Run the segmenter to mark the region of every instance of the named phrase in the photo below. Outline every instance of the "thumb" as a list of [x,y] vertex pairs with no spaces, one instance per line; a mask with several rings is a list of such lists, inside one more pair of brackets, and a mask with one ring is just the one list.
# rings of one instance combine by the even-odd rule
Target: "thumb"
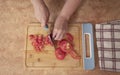
[[49,17],[48,19],[44,20],[42,20],[41,25],[41,27],[48,27],[46,26],[48,22]]
[[47,22],[41,22],[41,27],[45,27],[46,23]]

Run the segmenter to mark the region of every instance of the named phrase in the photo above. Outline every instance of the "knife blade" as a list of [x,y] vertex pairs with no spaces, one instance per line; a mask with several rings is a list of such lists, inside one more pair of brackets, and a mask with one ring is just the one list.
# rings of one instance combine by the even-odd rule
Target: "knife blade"
[[52,34],[53,33],[50,33],[49,38],[52,43],[56,49],[56,40],[53,39]]
[[44,27],[47,32],[48,30],[48,34],[49,36],[48,37],[52,43],[55,49],[56,49],[56,42],[52,36],[52,32],[50,31],[50,27],[47,26],[49,25],[45,25],[45,27]]

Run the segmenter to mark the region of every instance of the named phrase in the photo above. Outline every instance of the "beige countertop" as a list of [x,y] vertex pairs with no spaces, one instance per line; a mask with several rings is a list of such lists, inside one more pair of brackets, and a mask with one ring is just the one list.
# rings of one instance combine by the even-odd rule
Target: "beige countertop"
[[[96,66],[95,70],[91,71],[77,70],[59,70],[57,69],[51,70],[27,69],[24,64],[25,63],[24,58],[25,60],[25,53],[24,55],[25,48],[25,44],[26,30],[27,24],[28,26],[30,22],[37,22],[37,21],[34,17],[32,5],[31,6],[30,0],[0,0],[0,37],[1,35],[0,44],[0,75],[89,75],[87,74],[94,75],[119,75],[120,73],[111,72],[103,71],[99,70],[98,64],[99,66],[98,60],[97,49],[95,44],[95,54]],[[120,19],[120,9],[119,4],[120,6],[120,1],[118,0],[83,0],[81,3],[80,7],[73,17],[72,18],[70,22],[92,22],[93,24],[103,22],[110,20],[113,20]],[[46,2],[49,8],[51,13],[50,22],[53,22],[56,15],[58,15],[59,12],[64,2],[61,0],[46,0]],[[58,5],[60,7],[57,7]],[[54,7],[55,5],[56,7]]]

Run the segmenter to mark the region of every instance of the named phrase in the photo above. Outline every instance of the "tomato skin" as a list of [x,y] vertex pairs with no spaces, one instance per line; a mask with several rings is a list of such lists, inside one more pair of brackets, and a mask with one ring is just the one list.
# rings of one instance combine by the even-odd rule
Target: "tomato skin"
[[72,42],[67,41],[69,40],[63,39],[62,40],[58,42],[58,47],[61,48],[62,51],[68,53],[66,54],[70,54],[72,58],[76,59],[80,59],[80,56],[75,52],[74,47],[71,43]]
[[33,46],[37,52],[43,50],[43,49],[45,45],[49,45],[53,46],[53,44],[50,38],[49,39],[49,35],[45,36],[44,36],[41,34],[37,35],[39,34],[34,35],[32,34],[30,35],[29,36],[29,37],[31,41]]
[[38,35],[37,37],[37,41],[42,44],[43,43],[43,39],[44,39],[43,35]]
[[72,51],[68,53],[70,54],[72,58],[76,59],[80,59],[80,56],[74,51],[76,50],[70,50]]
[[50,44],[48,43],[49,39],[47,35],[45,38],[45,45],[46,45]]
[[45,42],[44,40],[45,44],[45,45],[49,45],[53,46],[53,44],[50,38],[50,35],[47,35],[45,38]]
[[[55,51],[55,55],[57,59],[62,60],[64,59],[67,54],[70,54],[72,58],[76,59],[80,59],[80,56],[75,52],[73,44],[73,37],[70,33],[66,33],[65,38],[57,42],[57,47]],[[40,34],[41,35],[35,35],[31,34],[33,35],[29,35],[29,37],[31,41],[32,45],[37,53],[38,52],[39,52],[43,50],[44,46],[49,45],[53,46],[52,39],[51,41],[50,35],[44,36]]]
[[61,48],[56,48],[55,53],[57,59],[62,60],[65,58],[66,54],[66,53],[61,50]]
[[35,50],[38,52],[39,52],[43,49],[44,45],[43,39],[43,35],[29,35],[29,37]]
[[38,36],[36,35],[30,34],[32,35],[29,35],[30,40],[32,41],[36,40]]
[[73,41],[74,38],[73,37],[70,33],[67,33],[66,32],[65,37],[68,41]]
[[65,51],[63,52],[69,53],[72,49],[73,51],[73,48],[72,44],[71,44],[65,39],[62,40],[58,42],[58,47],[60,47],[62,51]]

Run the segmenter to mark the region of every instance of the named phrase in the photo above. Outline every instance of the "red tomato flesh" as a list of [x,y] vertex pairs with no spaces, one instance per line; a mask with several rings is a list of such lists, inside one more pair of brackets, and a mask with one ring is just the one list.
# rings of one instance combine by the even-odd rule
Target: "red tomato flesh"
[[[56,51],[55,49],[55,54],[57,59],[62,60],[65,58],[66,54],[70,54],[72,58],[76,59],[80,59],[80,56],[75,52],[73,44],[73,37],[70,33],[66,33],[65,38],[59,41],[58,40]],[[29,35],[30,41],[31,39],[32,44],[36,51],[37,52],[41,52],[39,51],[43,50],[44,46],[49,45],[53,46],[52,39],[51,41],[50,35],[44,36],[40,34],[41,35]]]
[[68,53],[70,54],[72,58],[76,59],[80,59],[80,57],[74,50],[70,50],[72,51]]
[[58,42],[58,48],[59,46],[62,50],[63,51],[67,53],[69,53],[72,49],[73,51],[73,47],[72,44],[71,44],[65,39],[62,40]]
[[29,37],[31,41],[33,46],[37,52],[41,51],[41,49],[42,51],[45,45],[49,45],[53,46],[51,39],[50,40],[49,35],[45,36],[44,36],[40,34],[39,35],[35,34],[37,35],[29,35]]
[[61,48],[56,48],[55,53],[55,54],[57,58],[57,59],[62,60],[65,58],[66,54],[66,53],[61,50]]
[[50,38],[50,35],[47,35],[45,38],[45,44],[48,45],[54,46],[53,45],[53,44]]
[[33,46],[37,52],[41,51],[44,46],[43,39],[43,35],[30,35],[29,37],[31,41]]

